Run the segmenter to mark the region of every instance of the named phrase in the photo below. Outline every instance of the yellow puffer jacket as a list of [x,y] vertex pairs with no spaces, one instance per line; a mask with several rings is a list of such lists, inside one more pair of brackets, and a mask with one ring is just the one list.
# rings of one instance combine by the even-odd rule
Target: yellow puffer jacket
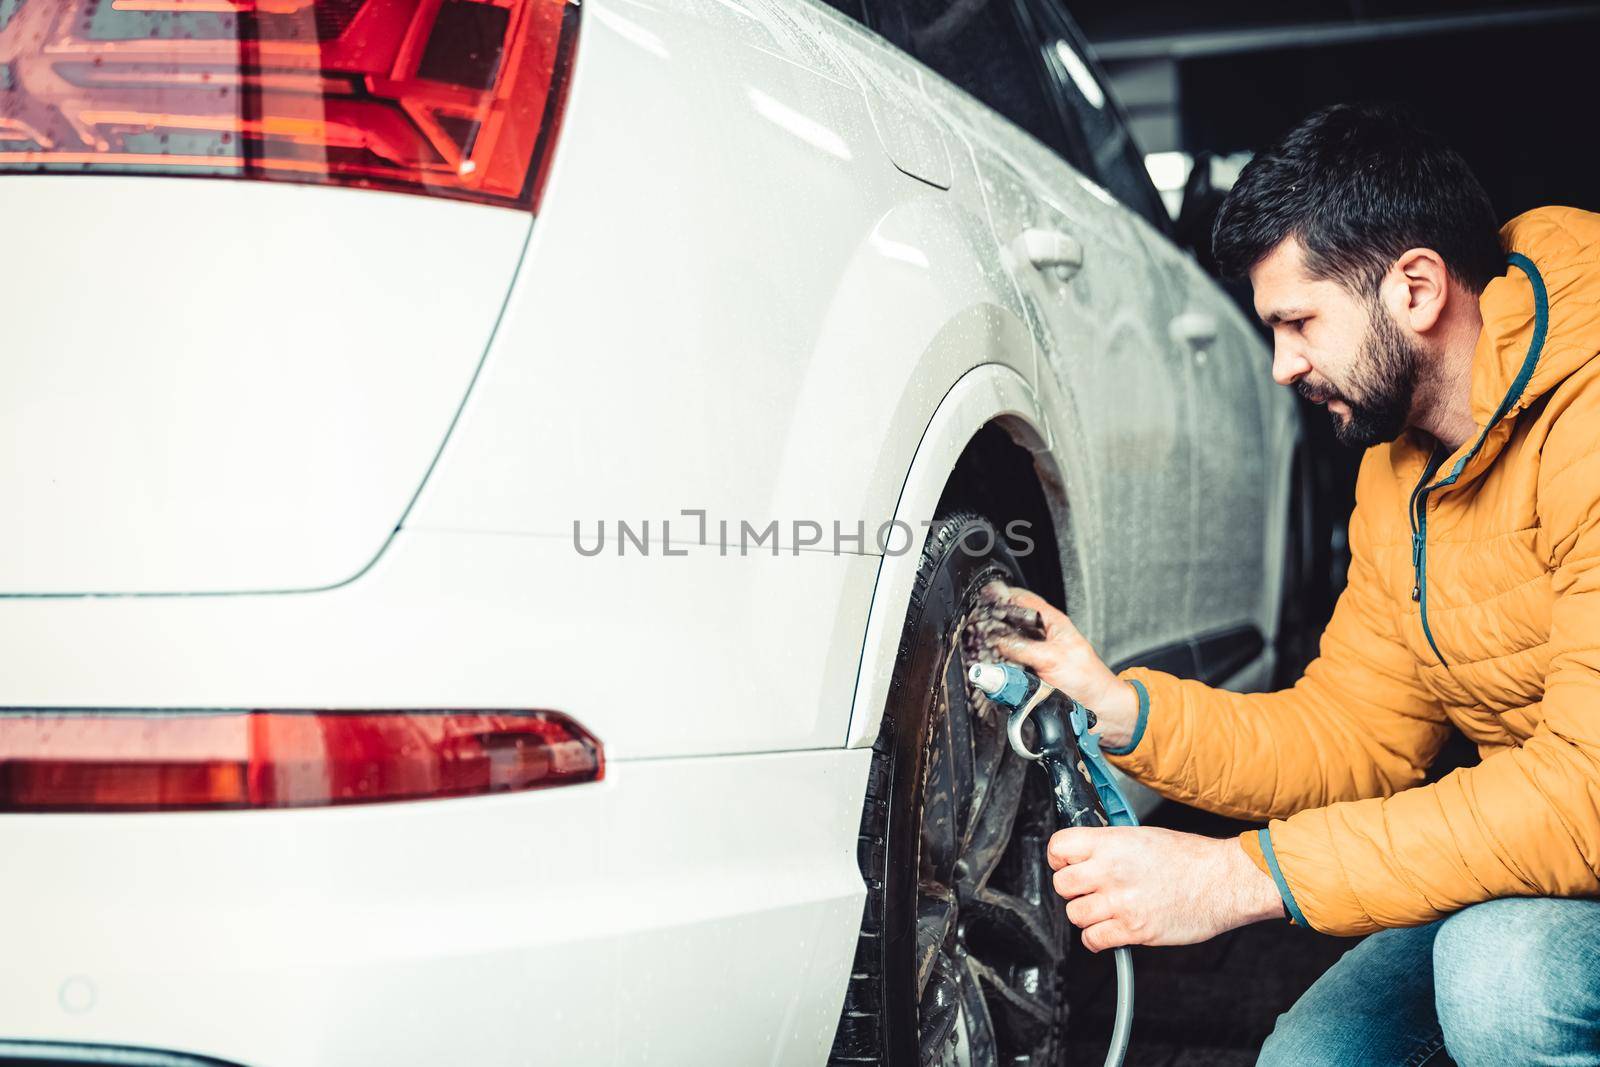
[[[1474,356],[1470,399],[1478,432],[1454,454],[1438,455],[1413,434],[1366,452],[1350,532],[1350,580],[1322,639],[1319,657],[1292,689],[1240,696],[1139,668],[1123,675],[1141,686],[1143,731],[1117,763],[1166,796],[1241,818],[1271,819],[1268,829],[1244,836],[1245,849],[1276,879],[1293,919],[1325,932],[1348,934],[1423,923],[1485,899],[1509,896],[1574,896],[1600,893],[1600,382],[1600,215],[1563,207],[1525,213],[1502,228],[1511,265],[1480,296],[1483,329]],[[1477,744],[1482,762],[1416,789],[1452,725]]]

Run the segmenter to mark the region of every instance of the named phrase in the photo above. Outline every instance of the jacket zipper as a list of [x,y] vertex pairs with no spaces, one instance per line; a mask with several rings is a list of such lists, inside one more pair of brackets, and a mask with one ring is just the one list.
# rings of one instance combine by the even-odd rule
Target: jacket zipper
[[1465,455],[1458,461],[1450,475],[1435,485],[1427,485],[1445,458],[1441,445],[1436,442],[1423,473],[1411,495],[1410,510],[1414,580],[1412,599],[1419,604],[1420,622],[1427,641],[1442,665],[1448,668],[1428,625],[1426,597],[1426,529],[1428,496],[1432,491],[1455,483],[1465,466],[1481,449],[1491,429],[1505,417],[1521,396],[1533,374],[1548,331],[1548,295],[1542,278],[1534,263],[1521,253],[1509,253],[1508,262],[1526,274],[1533,289],[1534,305],[1534,333],[1521,367],[1506,394]]
[[1427,486],[1427,482],[1437,471],[1444,458],[1442,450],[1436,445],[1420,478],[1412,492],[1410,504],[1410,515],[1412,538],[1412,560],[1414,575],[1414,584],[1411,595],[1414,602],[1419,602],[1421,626],[1427,641],[1442,665],[1448,666],[1437,645],[1428,625],[1426,601],[1426,539],[1427,499],[1433,487]]

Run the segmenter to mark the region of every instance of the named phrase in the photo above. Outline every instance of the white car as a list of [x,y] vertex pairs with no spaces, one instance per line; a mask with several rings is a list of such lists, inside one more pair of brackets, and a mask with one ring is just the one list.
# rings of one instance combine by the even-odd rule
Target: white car
[[0,1064],[238,1065],[1051,1063],[1062,1039],[1067,930],[1042,868],[1048,799],[961,682],[963,620],[981,583],[1002,576],[1063,603],[1107,657],[1250,688],[1268,680],[1289,542],[1297,416],[1245,318],[1176,245],[1104,84],[1053,0],[872,0],[866,13],[792,0],[54,0],[0,0],[0,308],[0,875]]

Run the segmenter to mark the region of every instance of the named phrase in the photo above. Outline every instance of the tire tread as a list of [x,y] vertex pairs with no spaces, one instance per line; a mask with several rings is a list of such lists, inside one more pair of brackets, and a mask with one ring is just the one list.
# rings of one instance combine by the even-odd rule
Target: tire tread
[[[897,723],[887,707],[873,746],[856,854],[868,892],[850,980],[847,986],[840,1023],[828,1061],[832,1067],[887,1064],[889,1039],[883,993],[885,969],[883,932],[884,922],[888,823],[894,775]],[[934,523],[924,541],[896,659],[897,674],[914,650],[915,620],[919,620],[927,604],[933,582],[945,557],[954,550],[973,522],[988,521],[973,513],[957,512]]]

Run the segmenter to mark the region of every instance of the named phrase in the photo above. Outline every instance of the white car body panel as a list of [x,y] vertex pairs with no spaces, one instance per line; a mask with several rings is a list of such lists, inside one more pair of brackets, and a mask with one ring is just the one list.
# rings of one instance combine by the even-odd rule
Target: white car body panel
[[577,556],[568,538],[404,530],[360,581],[305,595],[0,599],[0,706],[296,708],[546,708],[568,712],[599,736],[613,760],[836,747],[844,736],[878,558],[813,552],[721,556],[716,547],[683,548],[683,557]]
[[11,445],[0,449],[0,500],[21,519],[0,524],[0,593],[181,593],[319,588],[348,580],[374,559],[404,515],[459,410],[491,335],[531,224],[525,215],[467,204],[264,183],[152,178],[6,175],[7,251],[0,264],[8,327],[0,369],[0,419]]
[[[891,517],[917,441],[948,385],[978,361],[1005,362],[1031,381],[1035,355],[982,212],[895,167],[879,144],[860,90],[832,79],[841,68],[799,54],[783,60],[670,8],[603,0],[585,8],[586,26],[557,158],[525,263],[480,381],[407,523],[416,527],[549,533],[571,539],[576,522],[591,539],[600,519],[650,525],[652,538],[700,539],[700,522],[680,512],[704,509],[711,541],[720,522],[779,523],[780,544],[793,545],[795,522],[818,522],[831,549],[834,521],[847,536],[864,528],[869,552],[877,527]],[[996,315],[1014,321],[987,329],[997,340],[983,352],[956,351],[937,340],[955,319]],[[619,285],[626,285],[626,306],[595,314]],[[601,219],[627,243],[597,239],[594,220]],[[636,191],[644,173],[656,189],[648,199]],[[818,13],[790,4],[792,14],[823,23]]]
[[[927,78],[929,98],[954,124],[975,155],[995,232],[1012,263],[1038,341],[1040,364],[1035,384],[1051,428],[1052,455],[1070,499],[1068,589],[1069,611],[1110,662],[1124,661],[1194,633],[1190,586],[1194,572],[1206,565],[1185,524],[1150,516],[1181,514],[1194,508],[1192,440],[1196,421],[1188,364],[1192,356],[1167,337],[1167,309],[1161,298],[1170,281],[1146,249],[1166,240],[1036,141],[1010,125],[994,123],[990,112],[939,78]],[[1019,261],[1012,250],[1025,229],[1068,236],[1082,244],[1084,267],[1065,284]],[[1249,613],[1230,622],[1261,623]]]
[[815,1064],[824,1057],[836,1023],[864,894],[852,850],[868,754],[838,751],[623,764],[599,783],[530,794],[311,811],[136,815],[0,816],[8,876],[0,882],[0,1031],[5,1037],[175,1049],[259,1067],[387,1067],[398,1064]]

